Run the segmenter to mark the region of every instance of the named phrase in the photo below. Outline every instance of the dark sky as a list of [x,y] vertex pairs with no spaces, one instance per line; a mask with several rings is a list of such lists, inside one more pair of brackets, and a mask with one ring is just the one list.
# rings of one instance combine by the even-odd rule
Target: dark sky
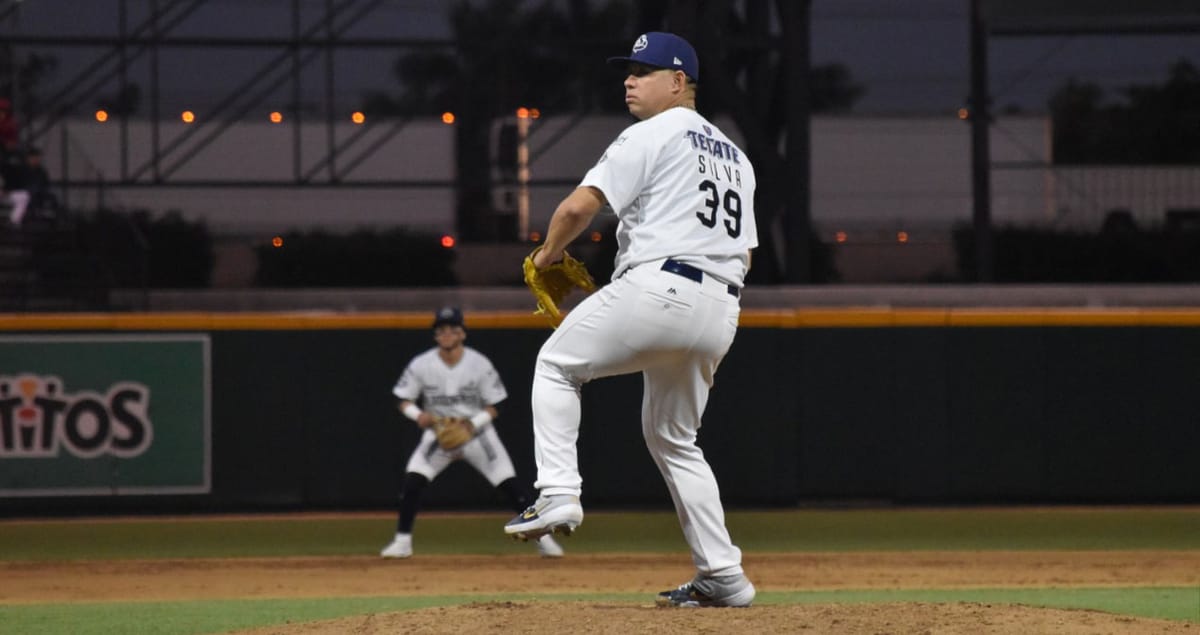
[[[966,97],[969,78],[969,35],[966,0],[813,0],[813,64],[840,62],[850,66],[856,79],[869,88],[857,110],[866,112],[893,111],[939,111],[956,108]],[[989,38],[990,89],[996,106],[1016,105],[1027,111],[1043,111],[1048,96],[1071,77],[1093,82],[1112,90],[1134,83],[1156,83],[1165,80],[1170,63],[1183,57],[1200,68],[1200,32],[1189,35],[1121,36],[1076,35],[1027,37],[995,36]]]
[[[854,110],[860,113],[946,113],[963,105],[968,85],[967,0],[813,0],[813,64],[843,63],[868,91]],[[1031,112],[1043,111],[1050,92],[1072,77],[1100,84],[1111,91],[1133,83],[1161,83],[1171,62],[1183,58],[1200,67],[1200,34],[1174,36],[1080,36],[992,37],[989,46],[991,91],[997,108],[1014,105]],[[242,86],[278,52],[250,48],[234,50],[169,49],[161,56],[164,107],[169,110],[192,104],[213,104]],[[21,35],[111,36],[117,33],[119,0],[22,0],[19,8],[0,24],[0,32]],[[209,0],[170,33],[177,36],[290,37],[292,25],[289,0]],[[444,0],[388,0],[346,33],[352,37],[449,37]],[[338,108],[353,108],[367,89],[395,87],[390,70],[395,50],[340,51],[335,64]],[[62,64],[50,82],[54,89],[87,80],[79,74],[90,62],[110,51],[102,46],[54,50]],[[305,68],[306,99],[320,101],[324,64],[319,58]],[[303,26],[314,24],[325,7],[325,0],[301,0]],[[137,25],[148,15],[149,0],[127,0],[128,24]],[[145,55],[131,66],[131,80],[147,85],[148,67]],[[289,91],[283,86],[268,99],[284,102]],[[0,0],[0,7],[8,7],[11,0]]]

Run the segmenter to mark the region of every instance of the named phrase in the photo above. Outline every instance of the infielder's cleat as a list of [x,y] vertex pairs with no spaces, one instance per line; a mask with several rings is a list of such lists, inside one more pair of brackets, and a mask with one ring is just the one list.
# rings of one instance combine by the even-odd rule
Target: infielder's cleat
[[413,555],[411,534],[402,534],[398,533],[392,542],[387,545],[381,552],[381,557],[386,558],[393,558],[397,559],[408,558]]
[[660,607],[702,608],[707,607],[750,607],[756,594],[756,590],[750,581],[743,575],[735,575],[709,578],[698,576],[691,581],[682,585],[676,589],[659,593],[656,599],[656,605]]
[[553,495],[551,496],[540,496],[533,505],[507,523],[504,529],[506,533],[523,540],[536,539],[545,535],[557,533],[568,536],[583,522],[583,510],[576,495]]
[[562,558],[565,553],[562,547],[555,541],[551,535],[546,534],[537,539],[537,545],[539,553],[543,558]]

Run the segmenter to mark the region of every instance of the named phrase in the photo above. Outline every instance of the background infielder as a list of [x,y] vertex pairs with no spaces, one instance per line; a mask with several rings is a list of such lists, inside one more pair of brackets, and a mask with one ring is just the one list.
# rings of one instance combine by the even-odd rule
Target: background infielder
[[581,482],[576,449],[581,413],[579,388],[595,378],[641,371],[644,381],[642,428],[645,442],[670,491],[697,570],[697,576],[677,589],[661,593],[655,602],[664,606],[748,606],[756,591],[742,570],[740,550],[730,541],[715,476],[695,441],[716,369],[732,343],[738,323],[740,291],[757,238],[753,209],[755,174],[747,157],[724,133],[694,110],[698,62],[692,46],[674,34],[651,32],[638,37],[630,56],[608,60],[629,70],[624,83],[627,108],[639,121],[622,132],[552,216],[544,246],[533,255],[533,267],[544,268],[563,258],[565,247],[588,227],[596,213],[607,204],[618,214],[616,267],[611,282],[574,308],[539,351],[533,383],[533,411],[539,496],[534,505],[505,525],[507,534],[530,538],[552,532],[571,533],[582,521]]
[[[433,324],[436,346],[412,359],[393,388],[401,412],[424,430],[419,442],[409,459],[400,497],[397,531],[393,540],[380,553],[384,558],[407,558],[413,554],[412,531],[424,488],[455,461],[463,460],[480,472],[490,483],[506,495],[516,512],[524,509],[532,499],[527,489],[518,484],[510,457],[493,426],[493,421],[499,414],[495,406],[507,397],[505,386],[490,360],[480,352],[464,345],[466,334],[461,311],[454,307],[445,307],[436,312]],[[458,447],[446,450],[435,432],[435,420],[459,419],[470,433]],[[564,550],[548,535],[537,541],[539,552],[545,557],[561,557]]]

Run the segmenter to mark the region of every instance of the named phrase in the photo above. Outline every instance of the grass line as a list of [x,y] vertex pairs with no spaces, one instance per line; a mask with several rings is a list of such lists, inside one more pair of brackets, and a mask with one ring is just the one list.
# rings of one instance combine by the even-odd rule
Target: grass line
[[[746,551],[785,552],[1022,550],[1200,550],[1200,508],[1102,509],[824,510],[741,511],[728,513],[728,526],[738,544]],[[376,554],[394,532],[394,520],[388,517],[297,518],[133,519],[126,522],[70,520],[0,522],[0,561],[43,561],[165,558],[323,556]],[[589,512],[586,527],[571,539],[572,551],[599,553],[670,553],[687,551],[674,513],[663,511],[628,513]],[[422,554],[517,554],[527,552],[529,547],[505,539],[500,528],[509,515],[500,513],[465,516],[422,515],[417,537]]]

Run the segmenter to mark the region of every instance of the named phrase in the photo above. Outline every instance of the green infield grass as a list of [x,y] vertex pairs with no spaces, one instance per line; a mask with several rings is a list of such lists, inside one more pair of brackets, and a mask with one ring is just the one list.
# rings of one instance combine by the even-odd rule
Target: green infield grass
[[[728,514],[727,525],[744,551],[1085,550],[1200,550],[1200,509],[1188,507],[1155,508],[1043,508],[920,510],[843,510],[735,511]],[[206,557],[255,557],[357,555],[376,552],[394,532],[394,519],[386,514],[338,516],[279,516],[211,517],[133,518],[90,522],[86,520],[0,521],[0,561]],[[587,529],[571,538],[573,548],[585,552],[677,552],[686,550],[674,513],[660,511],[640,512],[592,512],[587,515]],[[528,547],[499,538],[508,513],[428,514],[419,517],[422,553],[506,554],[526,552]]]

